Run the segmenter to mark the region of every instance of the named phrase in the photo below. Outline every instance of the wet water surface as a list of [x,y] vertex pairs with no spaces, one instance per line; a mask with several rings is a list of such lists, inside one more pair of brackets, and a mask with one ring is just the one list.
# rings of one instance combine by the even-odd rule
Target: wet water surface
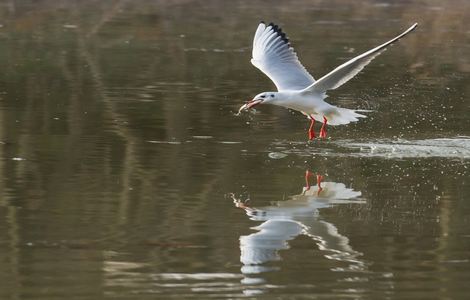
[[[467,1],[296,1],[281,3],[275,1],[54,1],[11,1],[0,4],[0,178],[0,299],[181,299],[185,298],[374,299],[466,299],[470,291],[470,111],[468,103],[470,72],[470,32],[467,25],[470,7]],[[329,128],[329,140],[307,142],[308,121],[302,115],[277,107],[260,107],[255,112],[236,115],[239,106],[260,92],[275,89],[269,80],[249,63],[253,33],[260,19],[281,24],[303,63],[316,79],[348,59],[391,38],[415,22],[420,23],[418,30],[388,49],[353,80],[329,94],[328,102],[345,107],[373,110],[357,124]]]

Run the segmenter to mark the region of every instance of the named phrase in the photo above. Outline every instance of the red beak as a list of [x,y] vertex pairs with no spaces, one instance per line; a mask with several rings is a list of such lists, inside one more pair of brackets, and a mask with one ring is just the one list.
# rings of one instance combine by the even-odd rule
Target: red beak
[[246,109],[249,109],[261,103],[263,101],[261,100],[254,100],[254,99],[250,101],[246,104]]
[[247,110],[261,103],[263,101],[261,100],[256,100],[254,99],[249,101],[239,108],[238,114],[240,114],[243,110]]

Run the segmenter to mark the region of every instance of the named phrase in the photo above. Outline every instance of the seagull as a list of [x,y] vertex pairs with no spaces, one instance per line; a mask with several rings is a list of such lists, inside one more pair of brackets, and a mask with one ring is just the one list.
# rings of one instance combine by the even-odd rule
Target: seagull
[[239,113],[261,104],[269,104],[281,106],[301,112],[310,120],[308,135],[309,140],[315,139],[314,125],[316,121],[322,122],[322,126],[319,133],[320,138],[326,138],[327,134],[326,129],[327,124],[332,125],[342,125],[357,121],[367,116],[357,113],[365,110],[355,110],[334,106],[324,101],[327,91],[338,88],[358,74],[361,70],[390,45],[414,30],[418,24],[414,24],[401,34],[383,44],[361,54],[353,58],[317,80],[310,74],[300,62],[286,35],[279,26],[272,23],[266,24],[262,21],[258,26],[254,37],[251,63],[271,79],[277,88],[277,92],[262,92],[239,108]]

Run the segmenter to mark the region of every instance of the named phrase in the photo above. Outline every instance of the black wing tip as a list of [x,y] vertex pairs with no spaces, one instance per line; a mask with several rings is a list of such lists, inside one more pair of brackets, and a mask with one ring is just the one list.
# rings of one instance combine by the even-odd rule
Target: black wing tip
[[283,32],[281,27],[277,25],[272,22],[271,21],[268,25],[268,28],[270,25],[274,32],[276,32],[278,36],[280,36],[282,41],[283,41],[287,44],[289,44],[289,40],[284,32]]
[[261,19],[260,24],[264,24],[266,23],[262,20]]

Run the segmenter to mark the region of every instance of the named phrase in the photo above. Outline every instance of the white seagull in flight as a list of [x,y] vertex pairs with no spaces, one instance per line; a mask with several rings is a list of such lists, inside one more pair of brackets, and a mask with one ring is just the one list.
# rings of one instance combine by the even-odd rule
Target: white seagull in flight
[[377,56],[385,50],[387,46],[398,40],[412,31],[417,27],[417,23],[413,24],[409,29],[387,42],[353,58],[316,81],[302,65],[298,59],[297,54],[291,46],[287,37],[278,26],[271,23],[267,25],[261,21],[256,31],[254,38],[251,63],[263,72],[273,81],[277,88],[278,92],[264,92],[259,94],[240,108],[239,112],[249,109],[260,104],[272,104],[299,111],[308,117],[311,121],[308,133],[310,141],[315,138],[314,128],[315,120],[323,123],[320,132],[320,138],[326,138],[326,124],[335,125],[340,125],[358,121],[358,118],[366,117],[358,112],[360,110],[353,110],[332,105],[324,101],[327,91],[338,88],[356,75]]

